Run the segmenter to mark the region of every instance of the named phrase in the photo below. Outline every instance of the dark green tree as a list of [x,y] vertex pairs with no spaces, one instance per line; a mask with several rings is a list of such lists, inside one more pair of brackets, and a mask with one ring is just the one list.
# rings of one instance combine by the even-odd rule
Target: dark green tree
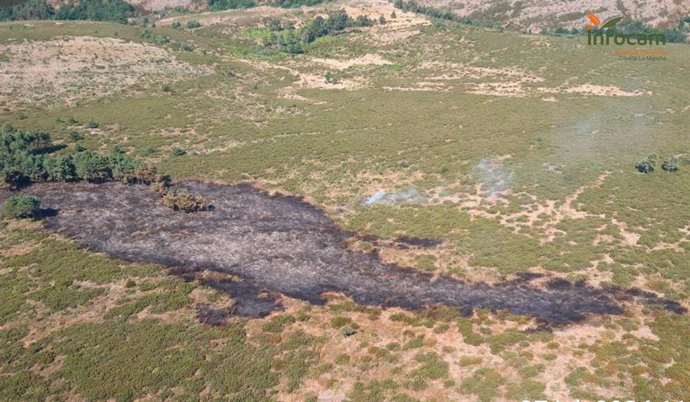
[[105,156],[99,155],[91,151],[86,151],[75,154],[74,159],[74,164],[76,175],[81,179],[93,182],[101,182],[106,181],[112,178],[112,172],[109,158]]
[[45,179],[49,181],[68,181],[76,179],[75,167],[71,156],[49,156],[44,158],[43,165],[45,172]]
[[135,10],[133,6],[123,0],[80,0],[73,4],[66,4],[62,5],[56,14],[56,19],[63,20],[83,20],[110,21],[126,23],[127,19],[135,16]]

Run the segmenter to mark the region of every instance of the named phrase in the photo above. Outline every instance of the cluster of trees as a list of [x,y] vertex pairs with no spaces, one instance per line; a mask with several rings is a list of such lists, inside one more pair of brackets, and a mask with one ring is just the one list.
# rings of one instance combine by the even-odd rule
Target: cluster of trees
[[48,133],[40,132],[23,132],[6,125],[0,133],[0,186],[12,188],[17,188],[32,182],[51,181],[67,181],[86,180],[92,182],[101,182],[113,180],[118,180],[127,183],[149,183],[165,180],[155,169],[134,158],[127,156],[121,148],[116,146],[106,156],[79,147],[76,151],[70,154],[54,154],[63,147],[54,145]]
[[76,3],[62,5],[56,15],[56,18],[62,20],[84,20],[107,21],[114,21],[122,23],[126,23],[127,19],[135,16],[135,10],[133,6],[123,0],[81,0]]
[[395,0],[394,7],[402,10],[426,15],[436,18],[454,21],[464,22],[469,20],[464,19],[453,13],[449,11],[445,11],[437,8],[425,5],[420,4],[412,0],[407,2],[403,0]]
[[269,3],[271,6],[285,8],[298,8],[304,6],[312,6],[320,4],[326,1],[333,1],[331,0],[271,0]]
[[257,5],[254,0],[207,0],[208,9],[214,11],[219,11],[231,9],[238,9],[251,8]]
[[356,27],[368,27],[373,26],[374,22],[365,15],[361,15],[354,19],[349,16],[345,10],[338,10],[328,14],[328,18],[324,18],[320,16],[315,17],[303,30],[302,38],[305,43],[310,43],[320,37],[337,34],[347,28]]
[[9,7],[4,7],[0,8],[0,20],[4,21],[21,20],[45,20],[54,18],[55,10],[44,0],[28,0],[28,1]]
[[316,17],[298,32],[292,25],[285,27],[280,21],[275,19],[271,20],[267,23],[268,28],[272,31],[271,36],[266,40],[265,45],[277,47],[283,51],[292,54],[304,53],[303,45],[311,43],[321,37],[338,34],[349,28],[366,27],[374,26],[374,21],[366,16],[361,15],[356,18],[350,17],[345,10],[338,10],[329,13],[326,19],[321,16]]
[[134,7],[123,0],[80,0],[71,4],[64,4],[57,10],[45,0],[28,0],[27,2],[7,8],[0,9],[0,20],[47,20],[51,19],[64,20],[83,20],[110,21],[126,23],[128,18],[136,16],[136,11]]
[[485,20],[474,20],[470,18],[460,16],[452,12],[426,5],[420,4],[413,0],[408,1],[400,0],[394,0],[394,7],[406,11],[412,12],[429,16],[434,18],[483,27],[492,28],[502,28],[501,22],[493,22]]
[[[654,153],[636,164],[635,168],[638,172],[646,174],[651,173],[655,170],[657,163],[658,157]],[[662,170],[669,172],[677,172],[680,168],[680,161],[677,157],[673,156],[669,156],[662,162],[661,166]]]
[[[177,211],[192,212],[211,210],[209,202],[202,196],[194,194],[184,188],[170,187],[169,178],[158,173],[155,167],[146,164],[139,160],[126,155],[122,147],[116,146],[104,155],[78,147],[74,152],[57,154],[65,146],[58,146],[53,143],[49,134],[44,132],[26,132],[18,130],[6,124],[0,132],[0,187],[16,189],[34,182],[51,181],[77,181],[82,180],[98,183],[116,180],[126,184],[143,184],[152,186],[152,190],[160,195],[164,205]],[[3,215],[12,218],[40,218],[40,201],[30,196],[19,194],[8,199],[3,206]]]

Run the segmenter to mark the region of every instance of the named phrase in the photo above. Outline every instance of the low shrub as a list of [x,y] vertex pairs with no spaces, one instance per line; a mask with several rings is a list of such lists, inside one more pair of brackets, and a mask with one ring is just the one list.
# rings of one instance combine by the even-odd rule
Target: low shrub
[[357,333],[357,330],[352,327],[348,325],[341,329],[341,335],[345,338],[351,337]]
[[680,167],[678,159],[672,156],[670,156],[663,162],[662,166],[661,166],[664,171],[670,172],[674,172],[678,171]]
[[653,172],[655,169],[656,163],[656,159],[657,159],[656,155],[651,155],[646,158],[635,165],[636,170],[641,173],[646,174]]
[[128,181],[129,184],[142,184],[151,185],[157,183],[161,183],[165,184],[169,181],[169,177],[165,175],[160,174],[154,166],[148,165],[143,165],[134,170],[132,180]]
[[83,139],[83,137],[79,132],[75,131],[71,131],[68,135],[69,138],[73,141],[78,141]]
[[176,188],[174,189],[167,189],[163,195],[163,204],[172,209],[178,211],[183,211],[188,213],[192,212],[205,211],[209,209],[208,201],[202,196],[193,194],[184,188]]
[[196,29],[201,27],[201,25],[198,21],[194,20],[189,20],[186,25],[187,29]]

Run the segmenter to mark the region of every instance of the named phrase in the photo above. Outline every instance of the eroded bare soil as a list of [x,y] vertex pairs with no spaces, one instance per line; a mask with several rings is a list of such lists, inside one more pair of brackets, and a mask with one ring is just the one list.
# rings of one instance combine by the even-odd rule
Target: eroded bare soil
[[[556,324],[579,321],[591,314],[622,314],[623,302],[635,299],[680,313],[685,310],[676,303],[637,289],[603,289],[563,280],[551,280],[544,289],[530,285],[536,274],[518,275],[518,279],[494,285],[467,283],[448,277],[436,277],[414,270],[383,264],[375,253],[362,253],[347,249],[343,243],[353,234],[342,231],[321,211],[295,197],[271,196],[249,185],[223,185],[190,181],[181,183],[193,192],[202,193],[212,202],[213,210],[190,214],[174,211],[161,205],[159,198],[144,186],[126,186],[119,184],[55,183],[35,185],[23,191],[41,197],[44,207],[57,211],[45,220],[46,228],[75,240],[84,247],[130,261],[159,263],[174,267],[173,272],[186,278],[199,280],[212,287],[226,292],[238,302],[233,313],[259,317],[281,307],[276,297],[278,293],[321,305],[323,292],[341,292],[363,305],[396,306],[414,310],[437,304],[458,307],[468,314],[475,308],[486,308],[533,316],[541,321]],[[403,242],[420,247],[433,247],[435,242],[407,240]],[[8,196],[8,192],[0,192],[0,201]],[[217,275],[199,275],[214,271]]]

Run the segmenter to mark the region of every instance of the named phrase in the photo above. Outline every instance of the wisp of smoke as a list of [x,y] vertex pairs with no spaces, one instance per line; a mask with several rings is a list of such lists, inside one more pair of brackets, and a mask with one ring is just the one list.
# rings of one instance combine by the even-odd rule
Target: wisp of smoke
[[416,188],[412,188],[407,190],[399,192],[387,192],[383,190],[379,190],[366,200],[364,204],[368,206],[374,205],[380,203],[392,203],[411,202],[420,201],[423,197],[419,193],[419,192]]
[[474,174],[477,179],[482,185],[482,190],[490,195],[495,195],[509,189],[513,181],[513,176],[512,172],[508,172],[505,168],[501,159],[497,158],[484,158],[474,167]]

